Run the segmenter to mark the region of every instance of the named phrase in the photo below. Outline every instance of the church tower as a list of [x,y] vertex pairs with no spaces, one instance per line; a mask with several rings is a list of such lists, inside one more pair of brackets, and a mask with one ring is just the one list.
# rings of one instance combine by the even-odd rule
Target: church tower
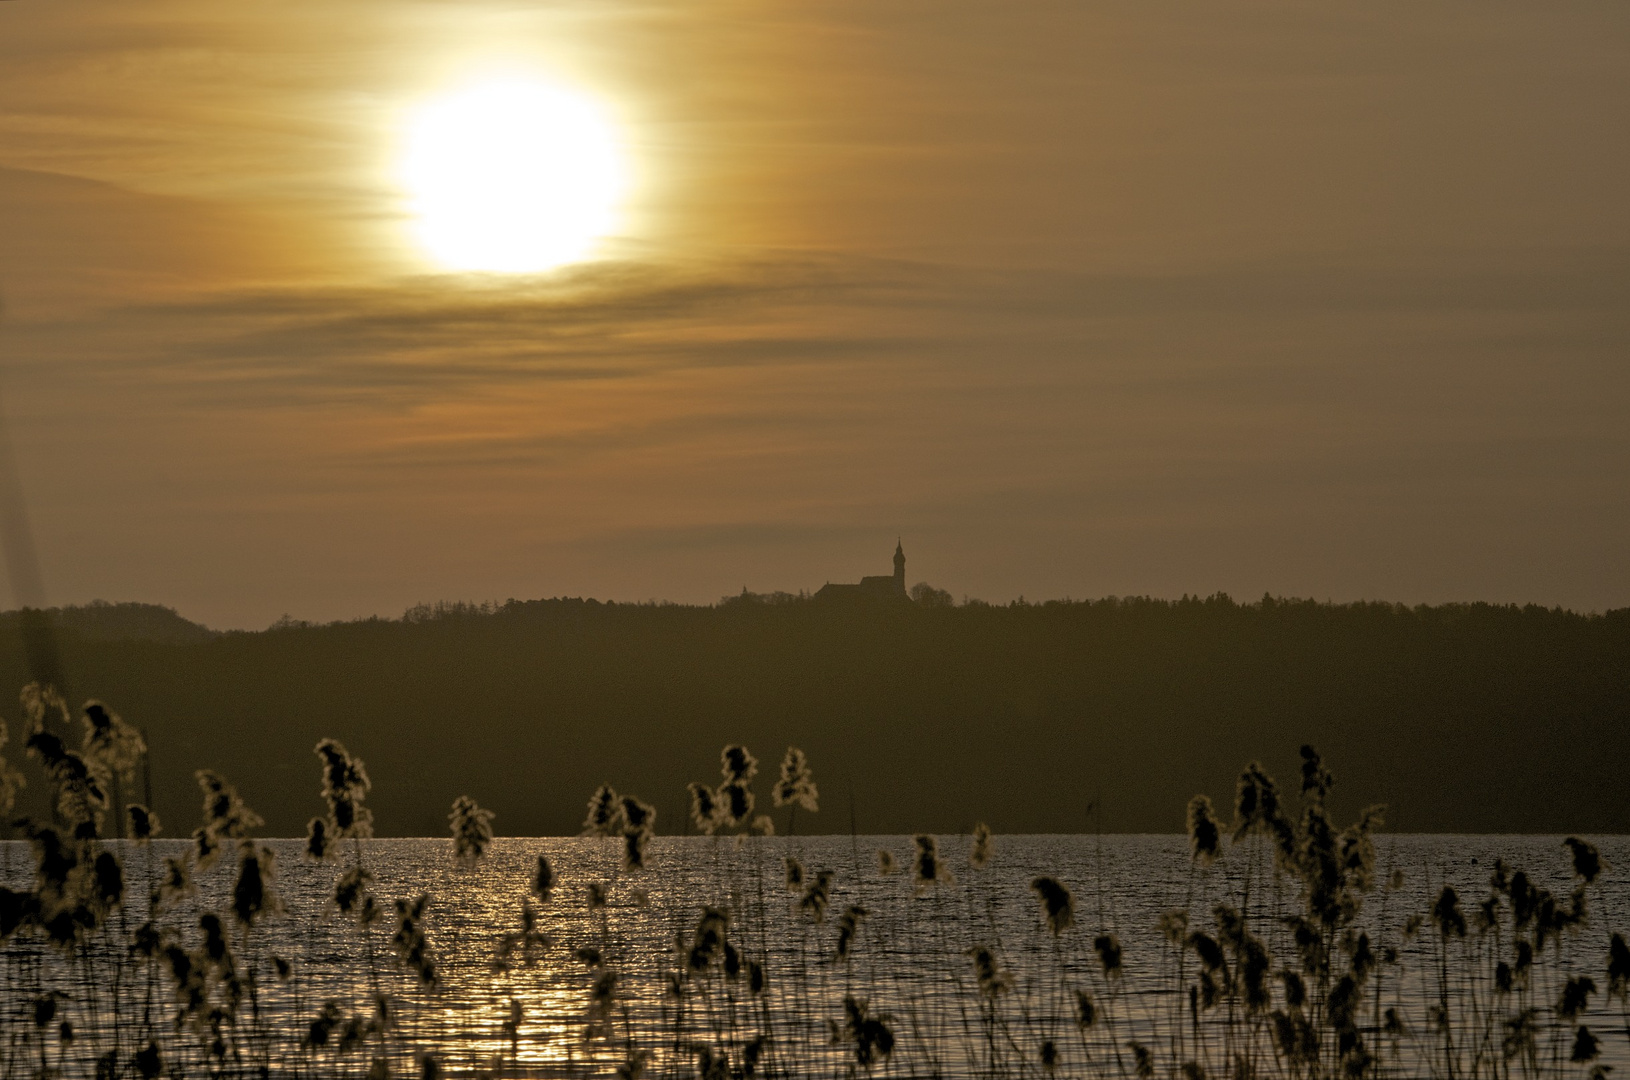
[[901,594],[906,593],[905,578],[905,568],[906,560],[901,543],[897,538],[897,547],[894,556],[894,586],[896,591]]

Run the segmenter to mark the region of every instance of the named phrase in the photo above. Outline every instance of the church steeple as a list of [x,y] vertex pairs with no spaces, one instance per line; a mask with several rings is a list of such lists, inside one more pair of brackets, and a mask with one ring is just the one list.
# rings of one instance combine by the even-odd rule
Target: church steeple
[[897,537],[897,547],[894,556],[894,583],[896,591],[903,594],[906,590],[905,581],[905,568],[906,560],[900,540]]

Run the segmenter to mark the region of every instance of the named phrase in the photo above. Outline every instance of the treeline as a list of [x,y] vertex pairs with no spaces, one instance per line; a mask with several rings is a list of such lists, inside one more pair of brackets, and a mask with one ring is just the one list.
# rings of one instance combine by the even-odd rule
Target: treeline
[[[1000,832],[1181,831],[1180,807],[1197,791],[1230,805],[1239,762],[1257,757],[1286,780],[1296,775],[1297,746],[1311,741],[1344,767],[1333,800],[1345,814],[1370,801],[1390,803],[1389,828],[1403,831],[1630,832],[1624,781],[1630,750],[1630,610],[1588,616],[1552,609],[1475,604],[1423,607],[1226,598],[855,607],[749,594],[712,607],[615,604],[570,599],[415,608],[406,618],[314,626],[285,620],[265,632],[110,638],[56,625],[69,698],[99,697],[145,731],[152,753],[152,802],[175,834],[189,832],[199,804],[194,769],[224,772],[268,819],[267,833],[295,835],[318,808],[312,746],[335,736],[369,762],[381,835],[443,834],[448,803],[466,792],[497,811],[500,834],[576,833],[589,795],[602,780],[657,805],[659,832],[684,831],[687,781],[714,778],[719,745],[739,740],[772,760],[790,743],[807,750],[822,790],[821,810],[798,825],[823,832],[963,831],[982,819]],[[0,686],[28,681],[16,621],[0,618]],[[17,735],[18,709],[1,709]]]

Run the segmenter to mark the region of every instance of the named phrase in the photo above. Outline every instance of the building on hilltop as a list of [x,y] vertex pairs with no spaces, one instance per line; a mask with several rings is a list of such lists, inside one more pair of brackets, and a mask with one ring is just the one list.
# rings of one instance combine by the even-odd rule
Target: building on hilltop
[[894,569],[892,576],[880,575],[863,577],[859,583],[851,584],[826,583],[815,595],[815,599],[848,601],[861,600],[878,600],[887,601],[908,599],[905,583],[905,557],[902,546],[897,540],[897,547],[893,557]]

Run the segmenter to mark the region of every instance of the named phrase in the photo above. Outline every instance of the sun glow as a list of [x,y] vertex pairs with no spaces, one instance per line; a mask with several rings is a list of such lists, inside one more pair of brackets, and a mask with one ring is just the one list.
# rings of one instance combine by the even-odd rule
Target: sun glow
[[623,156],[611,124],[592,102],[577,94],[527,78],[505,78],[471,85],[430,102],[412,118],[399,168],[401,180],[410,197],[419,242],[435,261],[448,269],[515,273],[542,271],[585,258],[615,226],[627,182]]

